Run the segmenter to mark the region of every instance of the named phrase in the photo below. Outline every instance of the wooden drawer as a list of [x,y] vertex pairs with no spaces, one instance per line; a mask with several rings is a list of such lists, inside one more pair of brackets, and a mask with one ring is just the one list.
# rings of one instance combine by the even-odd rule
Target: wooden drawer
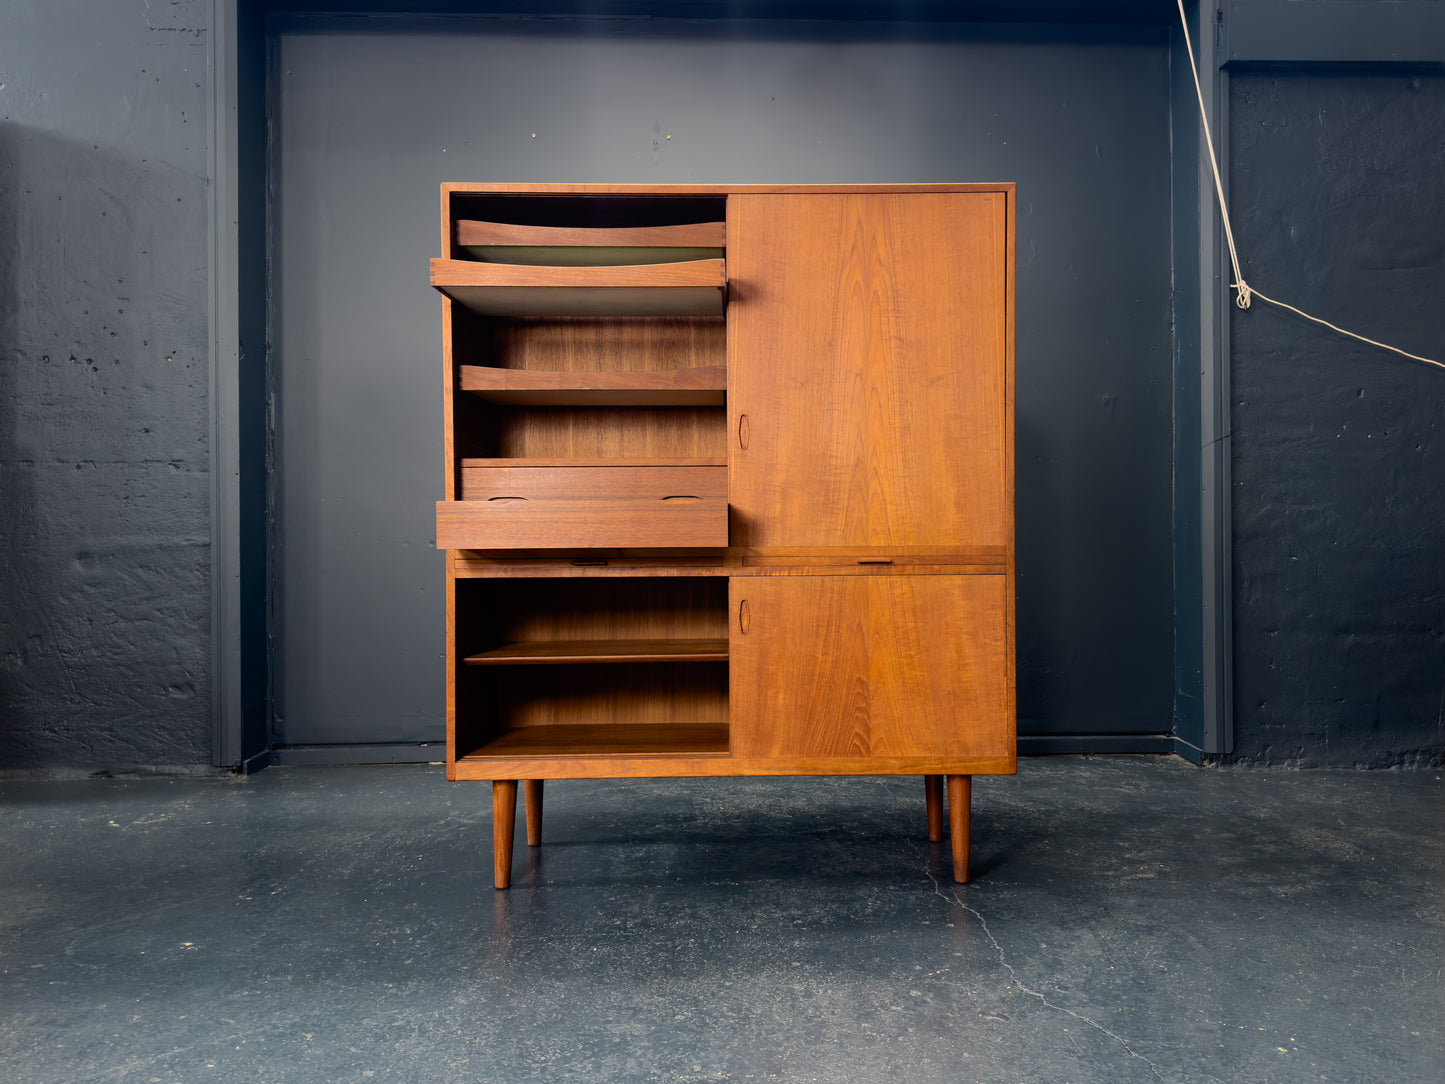
[[438,503],[437,544],[440,549],[541,549],[726,547],[728,536],[727,478],[725,465],[495,466],[464,460],[461,482],[463,501]]
[[[551,500],[663,500],[686,497],[727,501],[727,468],[723,463],[668,465],[505,465],[508,461],[463,459],[461,473],[461,500],[499,503],[508,500],[546,501]],[[726,541],[708,544],[726,546]]]

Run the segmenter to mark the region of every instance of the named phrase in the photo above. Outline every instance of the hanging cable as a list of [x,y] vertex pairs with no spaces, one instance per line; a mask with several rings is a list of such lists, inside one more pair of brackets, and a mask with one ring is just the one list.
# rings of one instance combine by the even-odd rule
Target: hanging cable
[[1445,369],[1445,363],[1415,354],[1341,328],[1330,322],[1311,315],[1293,306],[1265,295],[1247,283],[1242,273],[1227,206],[1194,52],[1190,36],[1183,0],[1177,0],[1182,29],[1192,71],[1203,131],[1208,149],[1216,196],[1218,200],[1234,277],[1231,287],[1236,290],[1235,304],[1241,309],[1248,310],[1254,297],[1290,311],[1341,334],[1380,348],[1394,352],[1407,358]]

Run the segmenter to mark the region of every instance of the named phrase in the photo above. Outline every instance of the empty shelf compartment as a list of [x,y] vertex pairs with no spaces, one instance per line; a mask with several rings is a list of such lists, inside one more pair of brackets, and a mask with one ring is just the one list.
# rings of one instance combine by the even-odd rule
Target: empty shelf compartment
[[463,219],[456,222],[456,243],[472,260],[518,265],[585,266],[633,265],[679,262],[723,258],[725,249],[725,225],[722,221],[678,225],[601,228],[581,226],[540,226]]

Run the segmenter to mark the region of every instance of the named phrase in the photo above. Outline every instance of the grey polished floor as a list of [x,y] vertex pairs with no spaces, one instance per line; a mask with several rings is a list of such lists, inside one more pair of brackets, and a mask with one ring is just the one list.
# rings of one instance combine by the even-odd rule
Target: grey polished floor
[[919,779],[808,779],[551,783],[546,847],[519,846],[514,889],[491,889],[490,805],[484,784],[446,784],[438,768],[272,768],[255,777],[0,784],[0,1081],[647,1081],[1254,1082],[1430,1082],[1445,1080],[1441,970],[1445,947],[1445,864],[1440,773],[1201,771],[1169,757],[1026,760],[1017,777],[975,781],[975,883],[953,887],[945,849],[925,842]]

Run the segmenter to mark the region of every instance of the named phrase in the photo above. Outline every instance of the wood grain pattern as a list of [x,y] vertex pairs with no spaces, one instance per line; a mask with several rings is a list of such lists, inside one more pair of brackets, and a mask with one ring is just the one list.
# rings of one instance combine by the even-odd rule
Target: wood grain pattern
[[[458,726],[459,749],[479,748],[511,731],[583,724],[602,726],[664,726],[726,723],[729,717],[727,664],[723,662],[670,662],[574,664],[560,672],[548,666],[490,667],[467,668],[469,673],[488,677],[491,691],[478,714],[461,717]],[[550,770],[534,770],[530,775],[561,778]]]
[[612,195],[645,196],[669,195],[684,196],[745,194],[836,194],[877,193],[881,194],[1013,192],[1014,182],[914,183],[870,184],[671,184],[571,182],[530,183],[508,182],[442,182],[441,189],[444,201],[452,195]]
[[971,827],[971,776],[966,774],[949,774],[947,780],[953,875],[955,883],[967,883],[970,877]]
[[532,847],[540,846],[542,842],[542,822],[544,803],[544,781],[540,779],[527,779],[523,782],[526,830],[528,845]]
[[722,316],[684,318],[642,317],[527,319],[498,319],[489,322],[486,340],[476,346],[477,358],[458,357],[462,361],[477,361],[496,367],[555,372],[644,371],[726,367],[726,322]]
[[932,843],[942,842],[943,837],[943,800],[944,780],[942,775],[924,775],[927,834],[928,840]]
[[689,662],[726,661],[728,657],[728,642],[726,638],[710,639],[590,640],[510,643],[469,655],[462,661],[469,665],[527,665],[647,662]]
[[515,826],[517,782],[510,779],[498,779],[493,782],[494,870],[494,881],[496,889],[507,889],[510,884]]
[[642,457],[626,456],[593,458],[581,457],[543,457],[466,458],[460,461],[463,468],[650,468],[689,468],[726,466],[725,459],[713,457]]
[[717,407],[670,407],[664,410],[632,407],[515,407],[499,408],[491,433],[493,457],[565,460],[653,460],[668,462],[701,459],[726,462],[725,410]]
[[[434,283],[444,289],[448,509],[438,508],[438,543],[448,551],[448,778],[526,780],[528,843],[541,842],[542,778],[831,774],[924,774],[930,839],[941,834],[941,781],[946,776],[957,879],[967,880],[969,777],[1014,771],[1013,426],[1014,186],[443,185],[443,261],[433,261]],[[728,260],[575,267],[452,260],[468,244],[489,248],[488,257],[595,262],[631,248],[649,262],[667,249],[723,246]],[[681,513],[709,501],[723,505],[723,522],[688,545],[661,531],[656,503]],[[551,529],[475,530],[481,522],[520,523],[547,504]],[[496,841],[498,884],[511,875],[509,839]],[[608,505],[623,527],[597,529],[597,506]],[[726,199],[728,223],[674,223],[721,213]],[[657,496],[698,496],[698,502],[657,502]],[[487,510],[451,522],[464,504]]]
[[725,405],[726,367],[716,367],[652,371],[580,373],[566,372],[527,371],[463,365],[460,371],[460,388],[493,402],[527,405],[562,406],[721,406]]
[[718,259],[656,264],[589,267],[534,265],[503,265],[434,258],[431,262],[431,284],[451,296],[452,289],[460,287],[487,288],[549,287],[554,288],[637,288],[722,287],[727,283],[725,261]]
[[440,549],[585,549],[591,547],[691,547],[714,548],[726,545],[728,528],[727,502],[717,497],[692,500],[629,499],[592,500],[584,499],[457,501],[437,503],[436,544]]
[[694,576],[685,578],[649,578],[633,582],[603,579],[580,581],[560,579],[473,581],[459,585],[459,604],[479,614],[470,629],[471,639],[461,642],[462,655],[471,655],[503,644],[589,641],[724,640],[728,637],[727,590],[726,582]]
[[456,759],[456,779],[489,780],[499,778],[525,779],[543,775],[555,779],[806,776],[963,774],[978,775],[1012,774],[1017,770],[1015,757],[969,758],[888,758],[884,757],[830,758],[743,757],[723,754],[683,754],[667,751],[652,754],[612,755],[604,750],[585,757],[560,757],[541,752],[512,756],[471,756],[464,753]]
[[432,259],[432,286],[479,315],[558,316],[703,316],[720,314],[724,310],[726,275],[723,259],[639,265],[567,266],[496,264],[476,261]]
[[752,628],[746,636],[732,625],[731,646],[733,751],[740,756],[843,758],[947,756],[988,758],[1008,755],[1014,741],[1014,719],[1008,715],[1004,605],[1006,576],[825,576],[732,580],[729,607],[734,614],[744,598],[750,603]]
[[613,724],[583,723],[523,728],[506,731],[487,741],[468,755],[489,758],[521,757],[530,758],[570,757],[697,756],[726,756],[728,744],[728,728],[725,722],[687,724]]
[[724,465],[577,465],[555,466],[473,465],[465,460],[461,472],[462,499],[466,501],[484,501],[496,498],[519,497],[534,501],[561,500],[612,500],[616,499],[659,500],[672,497],[712,498],[727,500],[727,473]]
[[464,246],[481,245],[558,247],[563,246],[606,247],[724,247],[726,242],[725,222],[714,222],[623,228],[571,227],[551,227],[460,219],[456,224],[457,243]]
[[843,568],[854,565],[871,566],[872,571],[881,571],[890,566],[968,566],[995,573],[1001,570],[1006,564],[1005,556],[953,554],[890,553],[886,555],[860,554],[836,555],[744,556],[742,560],[744,567]]
[[748,448],[734,442],[730,462],[735,542],[741,546],[1006,544],[1009,535],[1004,420],[1006,386],[1005,269],[1006,197],[999,192],[942,195],[743,195],[729,199],[729,433],[747,416]]

